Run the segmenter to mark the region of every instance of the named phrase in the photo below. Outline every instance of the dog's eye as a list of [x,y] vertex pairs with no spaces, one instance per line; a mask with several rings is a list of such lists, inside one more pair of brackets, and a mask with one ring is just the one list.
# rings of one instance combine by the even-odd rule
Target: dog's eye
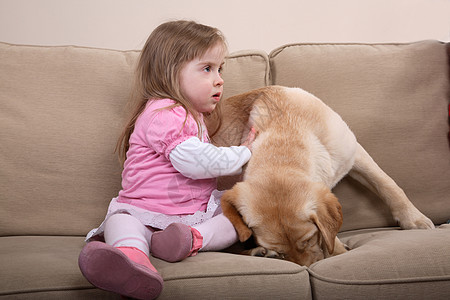
[[308,244],[307,242],[309,241],[298,241],[297,244],[297,249],[300,251],[304,251],[305,249],[306,247],[307,249]]
[[298,241],[297,243],[297,247],[299,251],[303,251],[308,248],[312,247],[316,245],[318,240],[316,235],[315,235],[310,238],[304,241]]

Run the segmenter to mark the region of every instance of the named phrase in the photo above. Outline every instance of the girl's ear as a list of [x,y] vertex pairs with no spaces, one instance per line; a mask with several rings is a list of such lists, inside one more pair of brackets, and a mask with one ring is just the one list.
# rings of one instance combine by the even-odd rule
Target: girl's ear
[[232,188],[232,189],[225,192],[221,199],[221,204],[223,213],[231,222],[235,228],[238,234],[240,242],[246,242],[252,235],[253,233],[252,231],[243,220],[242,216],[236,207],[241,207],[245,203],[241,203],[239,195],[239,183]]

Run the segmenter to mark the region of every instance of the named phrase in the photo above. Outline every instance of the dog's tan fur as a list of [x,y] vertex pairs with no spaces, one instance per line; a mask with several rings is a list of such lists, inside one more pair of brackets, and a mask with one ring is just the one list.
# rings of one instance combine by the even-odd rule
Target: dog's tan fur
[[[336,236],[343,222],[341,206],[331,190],[347,173],[378,194],[388,205],[394,217],[403,228],[434,228],[433,223],[413,206],[404,193],[389,176],[382,171],[357,141],[354,135],[341,117],[319,99],[303,90],[276,86],[256,90],[226,99],[221,105],[223,118],[222,125],[213,137],[213,143],[226,146],[239,144],[241,139],[246,137],[251,127],[256,129],[257,136],[252,145],[252,157],[247,166],[243,180],[224,194],[221,201],[224,214],[228,217],[235,227],[241,241],[245,241],[253,234],[259,247],[249,252],[254,255],[278,256],[302,265],[309,265],[323,258],[347,252],[346,248]],[[209,129],[217,126],[209,120]]]

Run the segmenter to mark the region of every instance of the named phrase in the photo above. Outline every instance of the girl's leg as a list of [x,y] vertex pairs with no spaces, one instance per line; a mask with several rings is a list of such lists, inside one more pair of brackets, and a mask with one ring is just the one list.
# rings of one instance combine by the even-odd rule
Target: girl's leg
[[203,238],[203,243],[202,248],[198,251],[217,251],[222,250],[232,245],[238,241],[238,236],[236,231],[234,227],[227,217],[226,218],[222,213],[202,223],[192,227],[198,230]]
[[138,299],[152,299],[157,297],[161,293],[163,285],[163,280],[156,270],[151,264],[148,255],[149,246],[147,240],[150,240],[152,232],[132,216],[123,214],[112,215],[106,222],[105,227],[105,239],[106,243],[98,242],[90,242],[83,249],[79,257],[79,266],[84,276],[95,286],[102,289],[115,292],[122,295]]
[[151,247],[151,252],[153,256],[169,262],[178,262],[190,256],[195,256],[202,245],[202,237],[197,230],[189,226],[179,223],[172,223],[164,230],[155,232],[152,236]]
[[152,230],[142,224],[139,220],[132,216],[127,214],[115,214],[108,218],[105,225],[105,229],[104,233],[105,243],[114,247],[132,247],[138,249],[149,256],[149,244],[151,241]]
[[153,256],[170,262],[174,262],[182,260],[187,257],[195,255],[199,251],[206,251],[223,250],[238,241],[238,237],[233,225],[223,214],[220,214],[203,223],[192,227],[179,223],[170,224],[165,230],[154,233],[152,237],[152,246],[151,251]]

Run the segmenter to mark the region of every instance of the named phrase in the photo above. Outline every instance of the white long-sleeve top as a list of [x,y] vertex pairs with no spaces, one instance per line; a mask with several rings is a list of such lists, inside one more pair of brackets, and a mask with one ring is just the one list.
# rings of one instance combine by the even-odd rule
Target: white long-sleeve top
[[215,178],[221,176],[237,175],[241,173],[243,165],[248,162],[251,156],[251,151],[245,146],[218,147],[211,144],[200,141],[197,137],[192,137],[176,146],[170,153],[169,158],[174,168],[186,177],[193,179],[198,179]]

